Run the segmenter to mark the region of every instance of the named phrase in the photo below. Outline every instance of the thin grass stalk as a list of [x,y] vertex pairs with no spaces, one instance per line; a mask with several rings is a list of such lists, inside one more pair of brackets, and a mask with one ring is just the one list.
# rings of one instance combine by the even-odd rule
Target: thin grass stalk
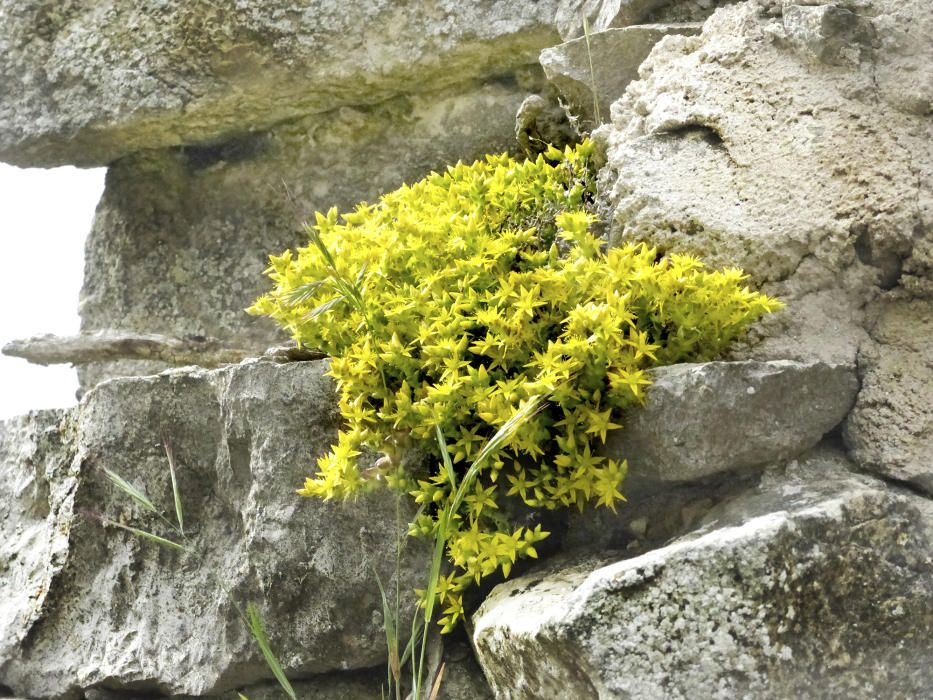
[[181,498],[176,473],[173,451],[171,445],[167,440],[163,439],[163,444],[169,466],[176,516],[179,526],[178,531],[184,537],[184,519]]
[[602,124],[601,114],[600,113],[596,79],[590,42],[590,32],[587,17],[583,16],[583,23],[585,43],[589,65],[592,93],[593,91],[594,111],[597,127]]
[[[435,544],[427,587],[425,592],[424,629],[421,641],[421,647],[417,670],[417,679],[414,690],[414,700],[419,700],[421,691],[429,626],[432,622],[440,571],[449,533],[450,519],[455,516],[466,495],[488,458],[510,439],[525,422],[543,408],[546,396],[537,396],[528,400],[519,409],[487,442],[472,463],[456,491],[449,507],[440,509],[438,517],[438,525],[435,536]],[[446,469],[453,475],[453,469],[446,441],[441,430],[437,427],[436,431],[439,449]]]

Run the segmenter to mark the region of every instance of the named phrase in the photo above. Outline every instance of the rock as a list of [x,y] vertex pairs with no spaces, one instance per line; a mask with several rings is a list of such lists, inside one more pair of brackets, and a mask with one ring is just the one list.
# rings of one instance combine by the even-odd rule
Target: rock
[[[406,500],[397,515],[395,496],[383,490],[352,503],[326,503],[294,495],[316,460],[335,440],[338,417],[324,362],[282,363],[252,361],[220,370],[175,370],[159,376],[110,381],[90,392],[66,422],[59,445],[55,426],[59,413],[4,424],[2,474],[4,518],[0,518],[0,542],[14,575],[1,577],[3,607],[17,617],[1,617],[0,684],[34,698],[71,698],[81,688],[95,687],[176,694],[209,695],[273,678],[233,604],[258,604],[272,644],[287,672],[296,677],[384,665],[386,654],[376,573],[392,588],[398,527],[404,528],[412,513]],[[190,553],[170,550],[104,522],[118,522],[179,540],[180,536],[152,515],[148,516],[104,476],[106,467],[140,487],[174,521],[172,487],[163,439],[174,455]],[[401,587],[406,605],[412,603],[411,589],[423,583],[427,566],[427,546],[402,536]],[[11,562],[6,543],[10,542],[18,557]]]
[[564,40],[582,37],[584,33],[584,18],[588,19],[588,27],[591,32],[598,32],[613,28],[621,28],[650,23],[691,22],[703,22],[716,8],[737,2],[737,0],[582,0],[582,2],[564,4],[558,11],[556,18],[557,26]]
[[759,489],[732,503],[695,534],[632,559],[584,561],[512,580],[496,587],[474,616],[474,648],[498,699],[553,697],[555,687],[566,697],[606,698],[861,697],[926,697],[933,689],[933,641],[927,633],[933,623],[933,561],[928,553],[933,542],[933,506],[929,501],[847,472],[844,457],[821,451],[772,474]]
[[787,310],[766,322],[752,339],[760,344],[740,356],[852,363],[866,339],[864,308],[883,291],[898,285],[918,295],[931,292],[933,209],[933,120],[927,106],[933,94],[933,6],[920,0],[868,0],[859,3],[785,2],[751,0],[715,11],[697,37],[667,37],[641,65],[641,76],[612,107],[612,122],[595,133],[606,150],[607,164],[601,174],[604,210],[611,218],[611,241],[647,241],[661,250],[695,253],[711,264],[740,266],[751,274],[753,282],[787,301]]
[[[281,345],[288,338],[270,321],[247,316],[243,310],[271,286],[263,274],[269,255],[308,244],[300,222],[335,205],[343,211],[460,160],[468,161],[514,147],[514,114],[528,92],[544,84],[539,68],[498,83],[460,85],[457,90],[411,98],[400,97],[371,108],[345,108],[210,146],[150,151],[122,159],[109,168],[106,186],[87,244],[85,279],[80,310],[83,330],[216,338],[228,345],[260,353],[270,345]],[[128,361],[91,364],[80,370],[81,386],[87,388],[108,377],[153,373],[165,368],[165,363]]]
[[886,477],[909,483],[933,495],[933,406],[929,405],[933,392],[933,303],[924,300],[879,302],[870,312],[875,320],[871,330],[871,341],[862,346],[859,358],[859,373],[862,379],[862,389],[846,424],[845,437],[852,456],[862,468]]
[[698,23],[641,25],[607,30],[590,34],[542,51],[539,60],[548,79],[558,91],[572,113],[580,118],[582,128],[590,130],[608,120],[610,104],[620,97],[629,83],[638,78],[638,68],[658,41],[670,34],[698,34],[702,25]]
[[868,20],[842,7],[834,5],[790,5],[785,8],[783,14],[783,24],[788,40],[800,50],[811,55],[817,61],[835,65],[856,64],[863,58],[868,57],[875,36],[874,27]]
[[855,399],[859,387],[854,366],[832,365],[821,362],[746,361],[672,365],[653,370],[646,406],[630,412],[623,420],[623,428],[609,434],[606,452],[629,459],[630,474],[637,479],[663,482],[692,481],[721,472],[747,469],[787,459],[808,450],[845,418]]
[[201,336],[192,338],[175,338],[153,334],[121,333],[100,331],[70,336],[59,336],[47,334],[12,341],[4,345],[0,351],[5,355],[23,358],[30,362],[41,365],[70,363],[76,365],[88,364],[96,362],[130,359],[145,359],[177,365],[197,364],[203,367],[214,367],[238,362],[254,355],[249,351],[224,345],[215,339]]
[[241,2],[222,11],[206,0],[59,2],[55,0],[0,1],[0,83],[6,87],[0,99],[0,159],[22,166],[101,165],[138,151],[203,142],[226,142],[299,117],[328,112],[344,106],[376,105],[401,94],[438,92],[454,84],[503,76],[533,62],[538,52],[558,39],[553,19],[562,0],[504,3],[492,0],[465,3],[446,0],[400,4],[374,0],[354,3],[352,13],[336,0]]
[[516,115],[515,130],[516,140],[519,150],[529,158],[533,158],[539,153],[543,153],[552,145],[560,149],[579,142],[581,137],[576,125],[571,120],[557,97],[553,95],[544,96],[535,94],[527,97],[520,106]]
[[[327,674],[320,677],[304,681],[297,681],[292,684],[297,697],[301,700],[379,700],[383,697],[381,693],[386,681],[385,674],[382,669],[375,669],[364,672]],[[280,686],[275,682],[243,688],[236,692],[232,691],[221,696],[216,700],[239,700],[239,692],[251,700],[280,700],[285,696]]]
[[466,646],[458,656],[453,656],[448,652],[445,662],[446,666],[439,696],[439,700],[493,700],[494,696],[485,677],[474,656],[472,649]]
[[[33,413],[0,422],[0,565],[0,666],[26,638],[30,629],[41,619],[54,582],[68,559],[69,538],[67,529],[56,527],[54,523],[66,520],[72,511],[77,481],[71,467],[73,448],[68,437],[68,411],[50,410]],[[5,683],[0,671],[0,688]]]

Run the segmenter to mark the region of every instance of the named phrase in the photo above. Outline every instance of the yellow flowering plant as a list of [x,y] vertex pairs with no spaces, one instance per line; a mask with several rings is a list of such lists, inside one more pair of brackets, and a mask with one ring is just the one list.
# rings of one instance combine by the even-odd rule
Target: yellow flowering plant
[[[273,290],[256,301],[250,312],[273,317],[301,345],[328,353],[345,424],[337,443],[299,493],[325,499],[346,498],[381,483],[410,492],[423,508],[409,530],[416,535],[437,536],[442,521],[445,554],[452,567],[436,581],[431,602],[444,608],[440,624],[449,631],[463,615],[463,591],[495,572],[508,576],[517,559],[538,556],[535,547],[549,533],[511,522],[503,502],[510,497],[540,510],[593,504],[613,508],[623,498],[620,489],[628,463],[600,452],[608,432],[620,428],[620,411],[643,403],[651,366],[714,358],[754,320],[780,307],[780,302],[749,289],[740,269],[710,270],[690,255],[660,255],[645,243],[609,248],[593,233],[595,186],[591,141],[521,162],[503,154],[451,167],[340,216],[335,209],[316,215],[308,246],[269,258]],[[427,463],[412,467],[405,458],[415,448],[429,455]],[[381,454],[379,461],[360,459],[363,454]]]

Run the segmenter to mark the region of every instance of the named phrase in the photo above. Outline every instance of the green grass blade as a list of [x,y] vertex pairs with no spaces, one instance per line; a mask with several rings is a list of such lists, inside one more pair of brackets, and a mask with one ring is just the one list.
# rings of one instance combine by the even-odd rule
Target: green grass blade
[[429,627],[433,619],[437,593],[437,586],[440,575],[440,569],[444,556],[448,535],[449,514],[448,510],[440,509],[439,514],[438,528],[435,538],[435,543],[425,595],[424,622],[424,629],[422,634],[419,660],[417,666],[416,681],[414,690],[415,694],[415,700],[419,699],[423,683],[423,675],[427,642],[429,635]]
[[319,280],[300,285],[289,291],[282,296],[283,302],[289,306],[293,306],[304,303],[311,299],[324,282]]
[[253,603],[249,602],[246,607],[249,628],[265,659],[267,664],[282,688],[291,700],[297,700],[296,695],[277,658],[271,649],[265,629],[263,625],[259,611]]
[[401,676],[401,663],[399,655],[398,622],[394,613],[390,607],[384,587],[378,572],[373,570],[381,596],[384,618],[383,625],[386,638],[388,653],[389,671],[397,686],[400,682]]
[[335,261],[326,245],[324,243],[319,230],[315,227],[307,224],[304,225],[311,241],[318,249],[321,253],[331,270],[335,272],[337,271]]
[[326,312],[344,300],[344,296],[338,295],[316,307],[304,316],[303,320],[307,321],[312,320],[318,316]]
[[105,521],[109,524],[132,533],[140,537],[148,540],[165,547],[174,549],[185,552],[191,551],[187,546],[159,536],[149,532],[113,521]]
[[456,514],[474,480],[487,459],[493,454],[505,443],[509,441],[527,420],[543,409],[547,397],[543,395],[534,397],[526,401],[522,407],[487,441],[469,468],[456,492],[450,509],[451,517]]
[[439,425],[435,425],[437,439],[445,468],[447,472],[448,480],[453,491],[457,489],[457,482],[456,477],[445,438]]
[[590,43],[590,32],[587,17],[583,16],[583,24],[586,50],[589,63],[589,67],[591,83],[591,88],[593,93],[594,107],[594,114],[596,122],[596,126],[600,126],[602,123],[600,112],[596,77],[592,57],[592,53]]
[[177,520],[179,527],[179,533],[184,537],[184,517],[180,492],[177,481],[176,471],[173,452],[171,445],[166,439],[163,443],[169,465],[173,494],[175,511]]
[[157,509],[145,493],[108,468],[104,468],[104,471],[109,480],[119,489],[128,495],[141,506],[146,510],[153,513],[157,513]]

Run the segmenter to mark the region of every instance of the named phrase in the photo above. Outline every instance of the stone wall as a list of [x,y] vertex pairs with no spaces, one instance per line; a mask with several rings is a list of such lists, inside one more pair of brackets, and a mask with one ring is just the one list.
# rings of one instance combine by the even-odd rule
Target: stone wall
[[[303,500],[293,493],[337,433],[338,415],[325,361],[265,350],[285,342],[278,330],[241,312],[262,289],[266,255],[304,243],[301,222],[316,209],[347,208],[451,163],[592,129],[602,156],[599,206],[608,242],[638,241],[748,270],[753,284],[786,301],[787,309],[761,325],[725,361],[656,369],[647,408],[627,416],[606,449],[631,462],[623,509],[556,516],[548,560],[483,594],[466,630],[445,641],[443,698],[925,697],[933,693],[933,360],[933,9],[926,0],[571,0],[502,2],[270,0],[263,2],[68,2],[0,2],[0,157],[18,165],[108,165],[107,185],[88,240],[81,338],[25,340],[10,351],[38,360],[78,362],[85,396],[74,410],[39,412],[0,423],[0,694],[51,700],[272,697],[279,691],[239,615],[247,601],[256,603],[301,698],[379,698],[387,657],[375,574],[406,596],[425,579],[425,544],[399,537],[413,506],[383,490],[350,505]],[[184,550],[168,550],[121,528],[139,525],[166,533],[157,517],[140,512],[107,477],[107,468],[129,479],[172,513],[172,459],[186,512]]]

